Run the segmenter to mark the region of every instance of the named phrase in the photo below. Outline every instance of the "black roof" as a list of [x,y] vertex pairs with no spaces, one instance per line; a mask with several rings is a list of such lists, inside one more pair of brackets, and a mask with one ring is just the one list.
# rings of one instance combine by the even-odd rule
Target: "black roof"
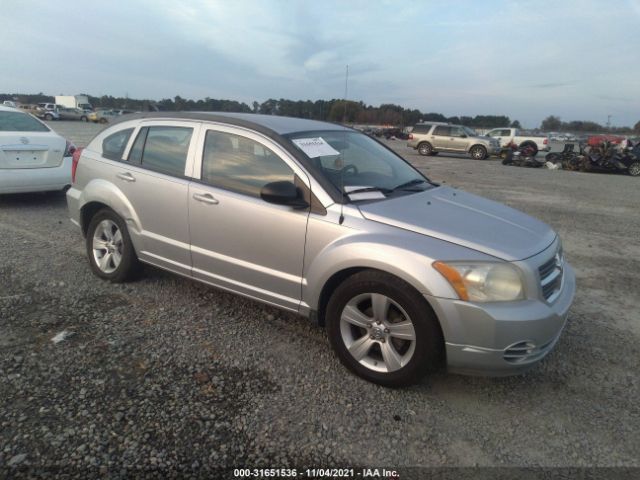
[[123,116],[118,122],[139,119],[165,119],[188,120],[197,120],[226,123],[257,130],[263,133],[267,130],[278,135],[283,135],[296,132],[319,130],[351,130],[351,129],[338,124],[306,119],[290,117],[247,113],[219,112],[148,112]]

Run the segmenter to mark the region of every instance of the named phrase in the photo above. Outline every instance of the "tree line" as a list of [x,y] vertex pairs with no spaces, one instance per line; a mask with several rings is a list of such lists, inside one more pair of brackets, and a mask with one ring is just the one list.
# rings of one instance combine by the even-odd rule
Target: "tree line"
[[[342,99],[320,100],[303,100],[269,99],[261,103],[255,101],[250,105],[235,100],[206,98],[197,100],[187,99],[177,96],[156,101],[147,99],[136,99],[106,95],[98,97],[87,95],[91,104],[97,108],[129,109],[139,111],[161,110],[166,111],[215,111],[256,113],[297,117],[325,121],[372,125],[412,126],[421,121],[439,121],[479,128],[493,128],[506,127],[521,128],[520,122],[504,115],[448,116],[434,112],[422,112],[417,109],[409,109],[394,104],[368,105],[361,101],[347,101]],[[634,131],[640,134],[640,121],[633,127],[606,127],[592,121],[579,121],[563,122],[558,116],[550,115],[539,125],[542,131],[600,132],[628,133]],[[46,102],[54,102],[54,97],[41,93],[36,94],[0,94],[0,101],[12,100],[27,104]]]

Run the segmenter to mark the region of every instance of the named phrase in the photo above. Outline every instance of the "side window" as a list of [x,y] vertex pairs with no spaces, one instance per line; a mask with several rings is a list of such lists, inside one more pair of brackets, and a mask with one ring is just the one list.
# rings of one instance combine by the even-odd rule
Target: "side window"
[[129,128],[114,133],[103,140],[102,147],[102,156],[112,160],[121,160],[128,141],[133,131],[133,128]]
[[148,131],[148,127],[142,127],[139,132],[129,154],[128,161],[132,163],[140,164],[142,159],[142,155]]
[[144,144],[141,162],[142,166],[158,172],[176,176],[184,176],[184,172],[188,150],[193,131],[193,128],[183,127],[153,126],[148,128]]
[[416,125],[411,133],[424,134],[428,133],[428,132],[431,127],[431,125],[426,125],[422,124],[424,125]]
[[209,130],[206,135],[202,163],[202,181],[213,186],[249,195],[259,197],[261,188],[268,183],[279,181],[294,181],[294,172],[284,161],[273,152],[259,143],[241,136],[224,132]]
[[507,129],[505,130],[501,130],[500,132],[500,136],[510,136],[511,131]]
[[433,130],[433,135],[440,136],[450,136],[451,134],[451,127],[447,126],[438,126]]
[[451,136],[457,137],[461,137],[465,133],[462,128],[458,127],[452,127],[451,130]]

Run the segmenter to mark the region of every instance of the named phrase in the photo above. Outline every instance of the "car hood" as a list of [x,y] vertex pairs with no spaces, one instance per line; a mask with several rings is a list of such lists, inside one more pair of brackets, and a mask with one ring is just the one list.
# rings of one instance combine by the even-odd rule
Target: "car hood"
[[522,260],[538,253],[546,248],[554,241],[556,234],[548,225],[526,214],[497,202],[448,187],[440,186],[423,192],[407,195],[373,203],[359,205],[362,214],[367,219],[415,232],[470,248],[509,261]]

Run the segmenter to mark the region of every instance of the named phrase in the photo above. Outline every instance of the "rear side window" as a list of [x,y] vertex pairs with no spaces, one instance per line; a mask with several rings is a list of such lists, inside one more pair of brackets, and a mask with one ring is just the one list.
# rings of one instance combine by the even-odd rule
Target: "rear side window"
[[112,160],[122,160],[123,154],[130,136],[133,132],[133,128],[129,128],[114,133],[108,136],[103,140],[102,147],[102,156]]
[[4,111],[0,111],[0,131],[7,132],[45,132],[49,131],[49,128],[27,114],[16,111],[17,112]]
[[213,186],[253,196],[259,197],[262,187],[268,183],[278,181],[294,181],[294,172],[279,156],[261,144],[245,137],[224,132],[209,130],[206,136],[202,164],[202,171],[201,180]]
[[433,134],[437,136],[450,136],[451,134],[451,127],[447,126],[437,126],[434,130]]
[[422,124],[424,125],[417,125],[413,128],[412,133],[424,134],[428,133],[432,125],[426,125]]
[[193,129],[186,127],[172,127],[159,126],[155,127],[148,127],[144,144],[141,162],[142,166],[158,172],[176,176],[184,176],[186,160]]

